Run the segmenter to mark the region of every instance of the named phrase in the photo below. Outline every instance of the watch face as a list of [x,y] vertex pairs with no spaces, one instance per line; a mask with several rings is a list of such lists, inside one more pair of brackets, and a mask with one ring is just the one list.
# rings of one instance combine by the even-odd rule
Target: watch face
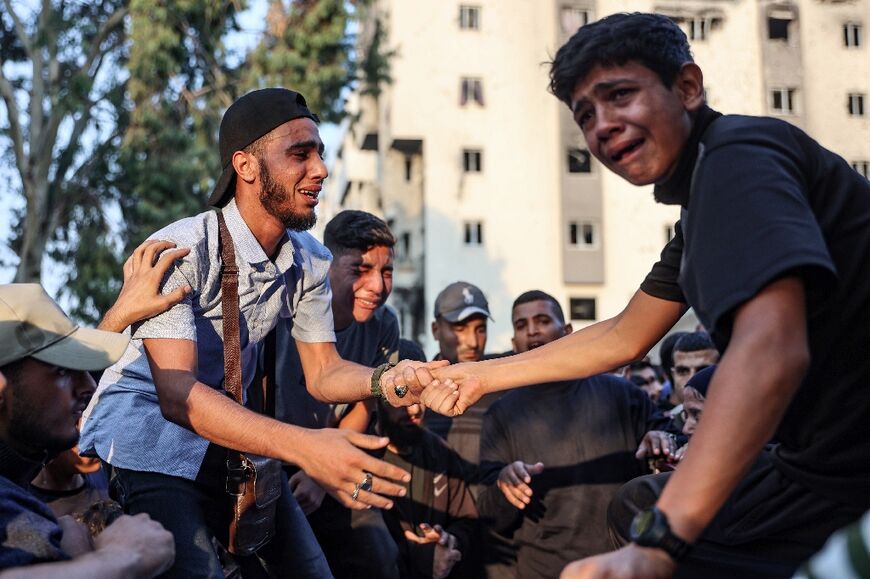
[[632,521],[630,531],[631,537],[634,541],[648,532],[651,528],[655,520],[655,513],[651,510],[645,510],[637,514]]

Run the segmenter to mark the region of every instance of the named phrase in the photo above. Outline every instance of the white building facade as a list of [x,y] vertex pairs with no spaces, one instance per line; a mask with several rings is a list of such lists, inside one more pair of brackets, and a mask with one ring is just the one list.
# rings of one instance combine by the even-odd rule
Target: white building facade
[[510,349],[510,306],[517,294],[537,288],[557,296],[576,328],[617,314],[634,293],[671,233],[679,208],[655,204],[649,187],[635,188],[604,170],[586,151],[586,146],[566,107],[547,92],[549,60],[578,27],[616,11],[655,11],[673,17],[689,35],[696,60],[704,71],[710,105],[721,112],[779,116],[800,126],[867,176],[870,157],[870,64],[866,34],[870,16],[870,0],[468,0],[376,0],[360,33],[361,51],[377,37],[383,49],[395,52],[388,62],[391,80],[377,95],[352,93],[347,106],[354,119],[345,137],[323,199],[321,224],[343,208],[366,209],[387,219],[398,239],[393,305],[401,316],[404,337],[421,340],[430,355],[436,353],[429,330],[435,296],[445,285],[461,279],[478,285],[488,297],[493,317],[488,352]]

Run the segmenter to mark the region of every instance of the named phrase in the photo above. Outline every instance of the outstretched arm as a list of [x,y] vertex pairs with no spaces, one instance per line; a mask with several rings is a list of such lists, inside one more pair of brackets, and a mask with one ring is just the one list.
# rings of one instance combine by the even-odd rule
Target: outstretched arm
[[[388,440],[346,430],[326,429],[310,430],[283,423],[251,411],[214,389],[196,380],[197,355],[195,342],[183,339],[150,338],[143,340],[163,415],[169,420],[193,431],[212,442],[235,450],[268,456],[297,465],[347,507],[363,508],[368,504],[381,508],[390,508],[393,502],[379,495],[403,495],[405,489],[389,480],[406,480],[410,477],[405,471],[368,455],[358,448],[371,449],[384,447]],[[365,471],[374,474],[373,492],[361,492],[357,501],[350,500],[355,486],[365,480]]]
[[[372,397],[371,380],[374,369],[341,359],[333,342],[308,343],[295,340],[309,391],[316,399],[330,403],[353,402]],[[394,406],[407,406],[418,402],[417,393],[421,388],[411,388],[404,397],[396,396],[391,377],[399,375],[408,377],[405,383],[426,386],[432,381],[429,369],[445,366],[448,363],[443,361],[424,363],[408,360],[404,360],[382,376],[380,382],[388,402]]]
[[685,304],[656,298],[638,289],[624,310],[615,317],[595,324],[536,349],[518,355],[475,363],[458,364],[432,371],[434,377],[442,382],[448,378],[459,385],[458,391],[451,396],[447,392],[449,385],[426,390],[422,400],[427,406],[447,415],[460,414],[486,393],[528,385],[581,378],[607,371],[642,357],[680,318],[686,310]]

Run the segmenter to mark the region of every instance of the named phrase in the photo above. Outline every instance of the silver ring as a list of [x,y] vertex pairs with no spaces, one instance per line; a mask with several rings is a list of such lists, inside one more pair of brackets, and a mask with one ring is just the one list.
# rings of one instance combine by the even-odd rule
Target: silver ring
[[359,485],[358,485],[361,490],[366,491],[372,491],[373,477],[372,473],[368,472],[364,472],[365,476],[364,481]]
[[397,385],[393,388],[395,393],[398,398],[404,398],[408,391],[408,387],[405,385]]
[[361,484],[355,484],[354,486],[354,490],[351,496],[353,502],[357,501],[361,488]]

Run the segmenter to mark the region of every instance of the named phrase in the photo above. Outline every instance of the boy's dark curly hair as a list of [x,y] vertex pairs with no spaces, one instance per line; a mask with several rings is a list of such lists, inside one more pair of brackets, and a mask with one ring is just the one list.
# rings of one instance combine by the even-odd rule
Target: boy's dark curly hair
[[634,60],[657,73],[666,87],[671,87],[682,65],[693,61],[687,37],[673,20],[663,15],[643,13],[618,13],[581,27],[557,52],[550,69],[550,91],[563,102],[570,106],[571,95],[577,83],[581,80],[596,66],[619,66]]

